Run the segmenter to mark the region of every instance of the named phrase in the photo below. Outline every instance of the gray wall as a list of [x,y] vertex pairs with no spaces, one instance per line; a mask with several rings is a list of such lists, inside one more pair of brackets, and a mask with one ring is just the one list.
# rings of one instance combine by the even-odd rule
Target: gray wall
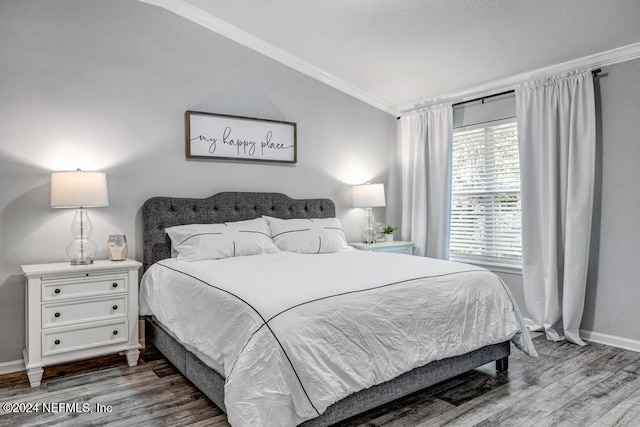
[[[140,207],[147,198],[159,195],[204,197],[220,191],[279,191],[294,197],[328,197],[335,200],[349,239],[358,239],[360,223],[365,219],[362,210],[351,209],[350,185],[365,182],[387,182],[391,156],[395,155],[397,119],[162,9],[130,0],[0,0],[0,326],[0,362],[20,359],[24,341],[24,296],[20,264],[64,261],[74,212],[49,208],[50,171],[76,169],[107,171],[111,206],[90,211],[94,227],[93,237],[100,249],[97,257],[105,259],[108,234],[125,233],[130,241],[130,254],[140,259]],[[183,111],[192,110],[291,121],[298,123],[298,162],[295,166],[215,161],[189,161],[185,159]],[[386,219],[398,218],[391,205]],[[381,209],[375,214],[381,221],[386,213]]]
[[629,339],[640,341],[640,194],[640,59],[602,68],[596,87],[599,131],[597,140],[599,156],[594,215],[595,225],[592,237],[593,243],[587,289],[585,312],[582,324],[582,329]]

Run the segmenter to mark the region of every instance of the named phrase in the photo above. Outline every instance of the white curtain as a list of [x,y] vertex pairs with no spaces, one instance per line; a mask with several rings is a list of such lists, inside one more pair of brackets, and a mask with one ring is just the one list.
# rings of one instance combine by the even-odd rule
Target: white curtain
[[426,111],[417,112],[401,117],[399,144],[402,178],[402,209],[401,238],[414,242],[414,254],[436,258],[447,259],[449,250],[450,209],[451,197],[451,154],[453,126],[451,105],[433,107]]
[[516,89],[516,99],[521,168],[523,271],[524,289],[526,307],[538,330],[544,330],[548,338],[556,341],[565,339],[584,346],[579,333],[584,306],[592,217],[595,164],[595,108],[593,79],[590,71],[566,74],[522,85]]

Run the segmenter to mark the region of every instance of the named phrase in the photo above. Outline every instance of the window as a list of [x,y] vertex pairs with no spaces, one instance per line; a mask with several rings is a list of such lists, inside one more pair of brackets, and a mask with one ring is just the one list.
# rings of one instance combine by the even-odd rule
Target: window
[[517,133],[517,124],[514,118],[471,126],[467,126],[454,129],[452,160],[452,188],[450,258],[466,262],[518,268],[521,266],[520,180]]

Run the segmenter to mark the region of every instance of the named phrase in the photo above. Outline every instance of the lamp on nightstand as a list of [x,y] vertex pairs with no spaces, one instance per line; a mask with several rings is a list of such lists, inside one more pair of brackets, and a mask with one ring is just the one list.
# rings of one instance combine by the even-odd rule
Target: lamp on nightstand
[[353,207],[366,208],[368,217],[363,234],[363,243],[375,243],[377,231],[375,230],[374,221],[372,210],[373,207],[381,207],[385,206],[385,201],[384,184],[368,184],[353,186]]
[[74,240],[67,248],[67,253],[72,265],[87,265],[92,263],[96,253],[96,245],[90,238],[92,226],[87,213],[86,208],[109,206],[106,174],[101,172],[89,172],[78,170],[74,171],[52,172],[51,177],[51,208],[73,208],[77,209],[71,228]]

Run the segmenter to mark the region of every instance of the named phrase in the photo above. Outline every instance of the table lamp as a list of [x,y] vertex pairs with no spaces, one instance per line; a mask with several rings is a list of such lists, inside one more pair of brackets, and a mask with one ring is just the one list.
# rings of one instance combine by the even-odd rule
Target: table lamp
[[363,234],[363,243],[375,244],[377,231],[375,230],[374,221],[372,210],[373,207],[381,207],[385,206],[385,201],[384,184],[368,184],[353,186],[353,207],[366,208],[368,217]]
[[92,263],[96,253],[96,245],[90,238],[92,227],[86,208],[101,207],[109,206],[106,176],[104,172],[90,172],[79,170],[73,171],[52,172],[51,177],[51,208],[76,208],[76,213],[71,228],[74,240],[67,248],[67,255],[70,259],[72,265],[87,265]]

